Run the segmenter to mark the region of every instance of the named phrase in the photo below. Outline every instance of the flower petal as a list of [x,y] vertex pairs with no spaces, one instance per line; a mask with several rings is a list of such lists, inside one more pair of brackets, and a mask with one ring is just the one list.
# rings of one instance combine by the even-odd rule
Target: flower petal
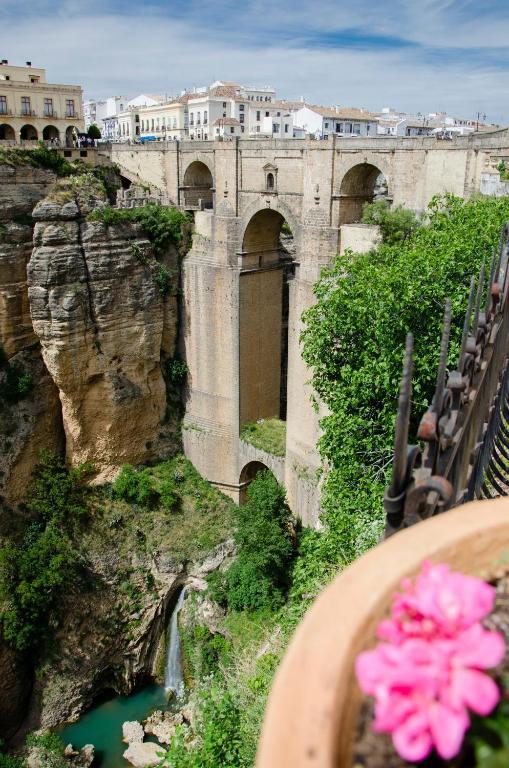
[[469,669],[459,669],[454,674],[453,687],[456,695],[461,698],[463,703],[476,713],[483,716],[487,715],[494,709],[500,698],[500,692],[494,680],[486,674],[477,670]]
[[465,710],[454,710],[439,703],[435,703],[430,707],[429,714],[429,721],[432,738],[437,752],[443,759],[448,760],[457,755],[460,751],[464,735],[469,725],[469,719]]
[[425,759],[430,754],[433,745],[426,716],[422,713],[418,713],[409,717],[394,731],[392,736],[395,749],[402,758],[410,762],[420,761]]

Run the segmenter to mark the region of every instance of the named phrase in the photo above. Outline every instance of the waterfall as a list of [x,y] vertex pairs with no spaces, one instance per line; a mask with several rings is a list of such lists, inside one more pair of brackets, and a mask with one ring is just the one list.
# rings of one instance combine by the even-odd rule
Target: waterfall
[[170,621],[165,672],[165,689],[168,694],[171,690],[177,698],[181,698],[184,693],[184,684],[182,668],[181,651],[181,646],[178,628],[178,615],[183,603],[185,595],[185,586],[180,594],[176,605],[172,613]]

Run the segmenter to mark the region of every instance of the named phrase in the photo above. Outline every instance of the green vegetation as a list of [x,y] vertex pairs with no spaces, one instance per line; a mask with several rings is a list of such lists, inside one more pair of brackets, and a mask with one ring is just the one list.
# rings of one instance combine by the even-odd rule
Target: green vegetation
[[139,505],[146,508],[150,508],[155,502],[158,495],[153,488],[149,476],[142,471],[137,471],[130,465],[124,465],[120,473],[113,484],[113,491],[116,497]]
[[4,742],[0,738],[0,768],[25,768],[25,762],[23,758],[10,755],[5,753],[4,748]]
[[127,222],[135,222],[139,224],[152,244],[156,255],[164,254],[170,244],[180,247],[186,245],[189,222],[188,217],[177,209],[160,206],[156,204],[150,204],[142,208],[120,209],[109,207],[94,210],[89,216],[90,220],[101,221],[107,225],[120,225]]
[[339,566],[350,562],[377,541],[383,526],[382,495],[387,481],[392,449],[394,419],[406,332],[413,331],[415,338],[415,361],[413,379],[413,417],[418,419],[432,397],[439,353],[443,310],[446,296],[452,299],[453,324],[450,365],[454,363],[469,291],[470,276],[478,270],[483,259],[489,260],[498,241],[501,224],[509,218],[509,198],[480,198],[467,202],[449,195],[432,200],[422,226],[418,228],[402,243],[381,246],[368,254],[347,253],[337,258],[331,269],[325,270],[315,289],[317,303],[305,314],[304,357],[313,370],[313,385],[330,412],[322,421],[323,433],[319,446],[321,453],[331,468],[323,486],[322,499],[324,534],[309,534],[305,545],[306,556],[300,566],[300,576],[315,574],[318,580]]
[[383,243],[390,246],[405,242],[419,225],[419,222],[414,212],[401,206],[392,208],[387,200],[383,199],[364,206],[363,210],[362,223],[370,225],[378,225]]
[[260,472],[250,484],[247,494],[247,503],[235,509],[235,541],[237,548],[237,557],[226,574],[226,601],[233,610],[254,610],[266,607],[276,607],[282,604],[289,582],[289,567],[294,555],[292,518],[286,500],[284,490],[270,472]]
[[0,404],[3,403],[10,405],[14,404],[28,396],[32,389],[32,377],[30,373],[25,372],[19,364],[5,362],[0,368]]
[[38,761],[39,765],[44,766],[44,768],[68,768],[69,763],[64,756],[64,745],[58,735],[51,732],[47,731],[39,734],[33,733],[28,735],[27,740],[27,745]]
[[61,595],[73,585],[80,569],[81,557],[71,541],[71,533],[86,513],[80,482],[85,470],[68,470],[60,457],[44,454],[34,474],[33,482],[28,490],[27,507],[33,518],[27,523],[19,541],[6,540],[0,550],[0,597],[5,607],[0,615],[0,626],[6,642],[19,651],[26,651],[37,648],[48,636],[51,621]]
[[[111,488],[104,486],[90,490],[88,505],[91,521],[82,535],[83,549],[101,551],[111,545],[112,529],[115,534],[116,545],[122,558],[129,558],[135,553],[152,555],[156,551],[165,553],[180,562],[199,557],[231,535],[233,502],[204,480],[185,457],[178,455],[172,459],[142,468],[125,467]],[[141,503],[136,494],[140,484],[150,495],[150,505]],[[125,484],[126,488],[118,494],[118,487]]]
[[168,358],[165,363],[165,377],[174,385],[181,386],[186,380],[188,372],[188,367],[185,361],[178,358]]
[[163,264],[158,263],[155,270],[154,280],[158,288],[161,295],[164,296],[168,295],[172,286],[174,282],[172,275],[166,266]]
[[240,434],[241,439],[251,444],[257,448],[273,455],[281,457],[285,457],[286,443],[286,423],[278,418],[269,418],[267,419],[261,419],[256,422],[247,423],[242,426]]
[[89,126],[88,131],[88,137],[94,140],[97,140],[101,138],[101,132],[98,126],[94,123]]
[[505,161],[501,159],[501,161],[497,166],[497,168],[500,174],[500,180],[503,181],[509,181],[509,170]]
[[8,165],[12,167],[29,166],[51,170],[58,176],[61,177],[73,174],[75,171],[72,164],[68,162],[56,149],[50,149],[41,141],[36,148],[25,149],[12,147],[0,147],[0,164]]

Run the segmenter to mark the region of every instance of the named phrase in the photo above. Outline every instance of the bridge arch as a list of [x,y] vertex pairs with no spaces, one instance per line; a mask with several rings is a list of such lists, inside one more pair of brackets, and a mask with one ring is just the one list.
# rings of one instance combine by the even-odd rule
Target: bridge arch
[[290,283],[295,271],[295,247],[291,225],[280,211],[267,207],[258,207],[242,230],[242,243],[239,262],[241,268],[239,279],[239,429],[244,424],[262,419],[275,419],[286,420],[287,401],[288,331],[290,307]]
[[201,160],[193,160],[187,167],[184,173],[183,180],[184,206],[192,209],[201,208],[209,209],[213,208],[213,194],[214,184],[212,171],[206,163]]
[[339,225],[361,222],[363,206],[374,200],[377,186],[383,178],[387,186],[387,194],[389,181],[384,171],[377,165],[366,161],[354,165],[346,171],[341,181],[339,193],[340,197]]

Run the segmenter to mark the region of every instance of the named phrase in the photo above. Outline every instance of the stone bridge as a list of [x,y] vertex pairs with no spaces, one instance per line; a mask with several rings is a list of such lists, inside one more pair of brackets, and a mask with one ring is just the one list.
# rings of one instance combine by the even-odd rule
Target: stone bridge
[[[302,313],[313,301],[313,286],[323,266],[329,264],[348,236],[349,228],[359,222],[363,204],[373,199],[378,178],[384,175],[389,199],[417,211],[423,210],[434,195],[447,191],[466,198],[480,190],[481,173],[509,156],[509,132],[502,131],[442,141],[432,138],[337,139],[330,141],[296,140],[237,140],[230,142],[175,142],[144,145],[116,145],[104,150],[128,177],[156,187],[182,209],[194,211],[195,229],[192,248],[183,263],[182,347],[190,372],[183,432],[185,452],[202,474],[238,501],[260,465],[269,466],[284,480],[291,509],[311,526],[318,521],[320,459],[316,449],[320,417],[311,405],[310,374],[302,359],[299,341]],[[276,416],[286,420],[286,458],[270,461],[262,452],[250,451],[239,437],[242,424]]]

